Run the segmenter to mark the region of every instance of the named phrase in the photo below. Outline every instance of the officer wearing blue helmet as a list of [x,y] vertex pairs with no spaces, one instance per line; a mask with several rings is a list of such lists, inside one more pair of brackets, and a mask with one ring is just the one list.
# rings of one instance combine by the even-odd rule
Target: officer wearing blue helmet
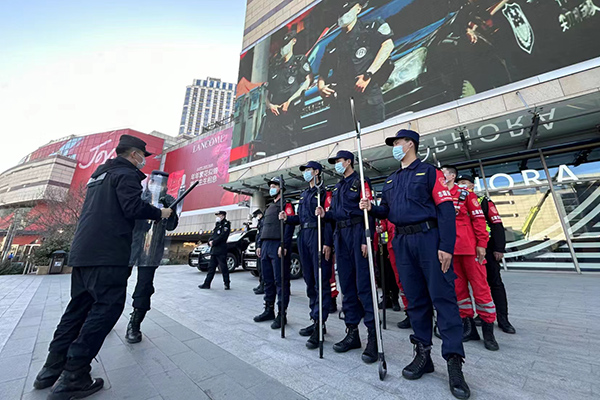
[[[319,342],[318,322],[319,318],[318,256],[318,243],[317,218],[315,211],[318,205],[324,206],[326,197],[325,189],[317,187],[322,178],[321,177],[323,166],[315,161],[310,161],[299,168],[309,186],[300,196],[297,215],[289,216],[284,212],[280,212],[280,218],[286,220],[287,225],[300,225],[300,232],[298,236],[298,247],[303,271],[303,275],[307,288],[307,296],[309,297],[310,317],[313,323],[299,332],[301,336],[311,336],[306,343],[308,349],[317,349]],[[322,271],[322,306],[323,322],[327,321],[331,299],[331,289],[330,280],[332,272],[331,259],[331,251],[333,244],[333,229],[330,223],[322,222],[322,233],[323,255],[321,259]],[[317,194],[320,190],[320,205],[317,201]]]
[[[335,186],[333,190],[330,210],[326,212],[321,206],[317,210],[317,214],[336,223],[334,238],[338,274],[343,295],[343,309],[345,316],[347,336],[341,341],[333,345],[333,349],[337,352],[344,352],[361,347],[358,326],[362,318],[368,330],[368,342],[361,359],[368,364],[377,361],[378,354],[374,318],[374,308],[371,291],[363,211],[359,207],[361,196],[361,183],[359,174],[354,169],[354,154],[348,151],[342,150],[327,161],[331,164],[335,164],[335,171],[343,177]],[[366,179],[367,197],[372,198],[370,180]]]
[[451,262],[456,238],[455,213],[453,202],[442,172],[430,164],[424,163],[417,157],[419,134],[411,130],[398,131],[395,137],[387,137],[386,144],[393,147],[393,157],[401,163],[401,168],[388,177],[382,190],[382,200],[380,206],[375,206],[367,199],[361,199],[361,208],[369,210],[372,216],[382,219],[386,218],[397,227],[393,243],[400,279],[404,286],[409,305],[408,312],[414,332],[410,339],[415,347],[415,358],[403,371],[403,377],[413,380],[421,378],[423,374],[434,372],[434,367],[431,357],[433,307],[437,309],[438,325],[443,340],[442,354],[448,365],[450,390],[454,396],[461,399],[469,399],[470,391],[462,372],[464,353],[462,341],[462,326],[454,286],[455,275]]

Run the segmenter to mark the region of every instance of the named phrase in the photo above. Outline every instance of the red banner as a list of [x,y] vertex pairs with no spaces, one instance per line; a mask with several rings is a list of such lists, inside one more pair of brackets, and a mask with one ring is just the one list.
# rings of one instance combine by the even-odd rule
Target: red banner
[[196,141],[176,150],[169,152],[166,156],[164,171],[170,173],[168,186],[170,194],[174,195],[183,187],[188,188],[194,181],[199,181],[199,185],[186,197],[183,207],[183,212],[188,211],[235,204],[246,198],[224,190],[220,185],[227,182],[232,138],[232,127]]

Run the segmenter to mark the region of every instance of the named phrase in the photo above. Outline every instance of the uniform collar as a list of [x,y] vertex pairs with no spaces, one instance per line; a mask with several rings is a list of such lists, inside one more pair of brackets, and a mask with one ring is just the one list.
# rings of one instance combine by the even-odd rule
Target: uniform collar
[[349,181],[350,179],[356,177],[354,176],[358,175],[357,171],[355,170],[352,174],[347,177],[342,177],[340,181],[341,182]]
[[422,162],[418,157],[417,159],[410,164],[410,165],[402,169],[412,169],[410,170],[417,168]]

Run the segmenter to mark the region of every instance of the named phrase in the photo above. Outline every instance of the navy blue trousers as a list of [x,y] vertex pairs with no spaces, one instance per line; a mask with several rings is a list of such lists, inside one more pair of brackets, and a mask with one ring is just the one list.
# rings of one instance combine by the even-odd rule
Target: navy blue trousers
[[369,267],[368,259],[362,256],[361,246],[362,240],[365,234],[365,230],[362,224],[357,224],[344,228],[337,228],[334,235],[334,243],[336,251],[336,256],[337,268],[341,289],[343,296],[342,306],[345,317],[345,323],[348,325],[358,325],[364,317],[364,323],[367,328],[375,329],[374,318],[374,311],[371,291]]
[[277,296],[277,304],[279,311],[283,301],[284,311],[289,304],[290,290],[290,267],[291,255],[290,250],[284,258],[284,277],[283,289],[281,283],[281,260],[278,254],[278,249],[280,245],[280,240],[263,240],[261,247],[261,265],[263,276],[265,293],[264,298],[265,302],[274,303]]
[[[318,321],[319,315],[319,303],[318,294],[319,290],[318,281],[318,275],[319,271],[318,264],[318,233],[317,229],[302,229],[298,237],[298,245],[303,272],[303,276],[307,287],[307,295],[309,299],[310,317],[313,321]],[[322,254],[321,258],[322,274],[322,305],[323,321],[327,320],[329,312],[329,308],[331,300],[331,289],[330,280],[332,272],[331,259],[328,262]]]
[[408,301],[408,313],[414,332],[410,340],[422,343],[426,346],[432,346],[433,320],[433,308],[437,309],[437,321],[439,330],[443,340],[442,349],[442,356],[447,360],[451,354],[457,354],[464,357],[464,350],[462,340],[462,321],[460,317],[454,285],[456,277],[452,267],[445,275],[441,270],[441,266],[438,258],[439,240],[439,232],[437,228],[425,232],[409,235],[396,235],[393,240],[393,248],[395,253],[398,272]]

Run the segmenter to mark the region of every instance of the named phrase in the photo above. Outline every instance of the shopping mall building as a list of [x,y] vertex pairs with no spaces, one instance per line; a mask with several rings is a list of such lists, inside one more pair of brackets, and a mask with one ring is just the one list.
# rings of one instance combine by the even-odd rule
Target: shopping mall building
[[[448,2],[417,0],[390,0],[366,1],[345,15],[344,0],[248,0],[233,123],[208,134],[177,143],[162,143],[162,154],[144,172],[160,167],[171,174],[168,188],[173,194],[197,180],[201,183],[184,203],[180,226],[170,234],[175,251],[188,252],[197,240],[204,240],[214,225],[214,211],[225,208],[235,229],[241,229],[250,212],[265,205],[268,178],[284,175],[289,196],[296,199],[305,185],[298,167],[311,159],[324,163],[327,186],[340,179],[326,160],[340,149],[356,151],[356,141],[348,111],[350,94],[357,99],[357,111],[364,121],[362,146],[366,172],[379,190],[388,175],[399,167],[383,139],[406,127],[421,133],[420,158],[435,165],[455,164],[461,172],[476,176],[476,191],[493,199],[501,214],[508,239],[505,268],[584,271],[600,270],[600,40],[600,0],[535,0]],[[42,159],[31,156],[25,163],[0,175],[0,202],[12,197],[3,186],[8,173],[25,173],[24,166],[34,168],[52,158],[57,166],[43,180],[64,186],[90,161],[52,150]],[[354,92],[355,78],[368,70],[373,74],[364,94]],[[337,93],[327,98],[319,88],[319,82]],[[289,101],[282,107],[290,92],[300,94]],[[275,105],[281,111],[277,117],[271,110]],[[384,63],[371,62],[383,54]],[[4,214],[5,226],[11,217]],[[19,189],[25,196],[29,188]]]

